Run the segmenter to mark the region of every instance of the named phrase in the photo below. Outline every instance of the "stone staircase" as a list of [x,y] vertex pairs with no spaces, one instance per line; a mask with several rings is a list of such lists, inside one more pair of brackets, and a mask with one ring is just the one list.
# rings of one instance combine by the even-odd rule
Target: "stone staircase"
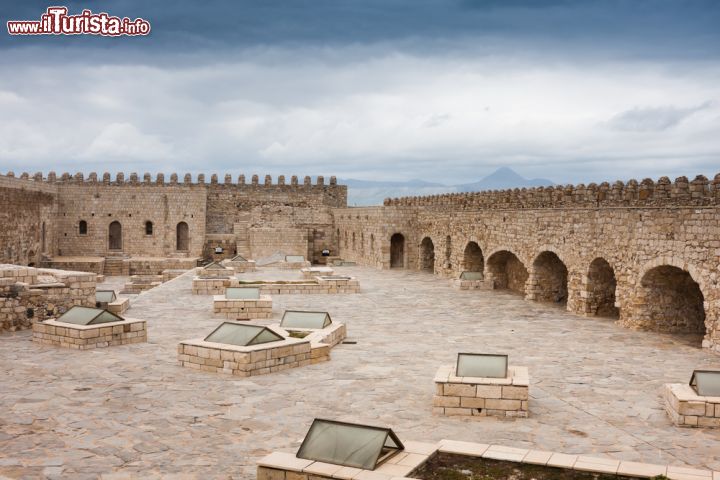
[[105,257],[104,271],[103,272],[105,276],[118,276],[129,275],[129,265],[123,261],[125,257],[116,257]]

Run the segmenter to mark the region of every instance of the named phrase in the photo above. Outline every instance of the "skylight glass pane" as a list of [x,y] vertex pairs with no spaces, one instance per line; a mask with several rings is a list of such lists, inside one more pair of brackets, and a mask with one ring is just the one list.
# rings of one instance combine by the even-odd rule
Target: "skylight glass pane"
[[272,342],[280,341],[284,340],[284,338],[272,331],[266,328],[264,328],[248,345],[255,345]]
[[205,341],[240,346],[247,346],[260,332],[264,327],[249,325],[242,325],[225,322],[209,335],[205,339]]
[[114,291],[110,290],[97,290],[96,293],[96,302],[104,303],[108,303],[112,302],[116,300],[116,295]]
[[352,278],[348,276],[334,275],[330,275],[328,276],[323,276],[319,277],[322,278],[324,280],[349,280]]
[[232,287],[226,288],[225,297],[228,299],[259,299],[260,295],[260,291],[259,288],[245,288]]
[[702,396],[720,397],[720,371],[695,371],[693,374],[693,382],[691,382],[697,393]]
[[245,258],[240,255],[238,255],[234,257],[231,261],[236,261],[240,262],[247,261]]
[[483,273],[481,272],[472,272],[466,271],[461,273],[460,279],[465,280],[483,280],[484,278]]
[[224,270],[227,268],[215,262],[213,262],[203,267],[203,268],[207,270]]
[[293,329],[291,328],[308,329],[321,329],[330,324],[331,321],[327,312],[292,311],[285,311],[280,326],[283,328]]
[[384,446],[388,435],[388,430],[364,426],[331,422],[324,420],[316,419],[307,434],[297,454],[299,458],[364,469],[373,470]]
[[103,310],[99,309],[79,306],[74,306],[55,320],[60,322],[81,325],[88,325],[94,318],[100,314]]
[[285,261],[288,262],[304,262],[305,260],[304,256],[294,255],[288,255],[285,257]]
[[462,377],[507,378],[507,355],[493,355],[479,354],[459,353],[457,363],[456,375]]
[[124,320],[124,319],[104,309],[100,314],[95,317],[90,323],[91,325],[105,323],[116,322]]

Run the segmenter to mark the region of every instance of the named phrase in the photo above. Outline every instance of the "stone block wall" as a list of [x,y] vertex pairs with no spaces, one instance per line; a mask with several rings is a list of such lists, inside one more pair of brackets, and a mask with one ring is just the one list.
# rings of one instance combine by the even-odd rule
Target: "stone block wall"
[[720,427],[720,397],[706,397],[700,396],[687,384],[666,384],[663,389],[663,394],[666,410],[671,419],[676,425],[686,427],[711,427],[716,428]]
[[288,294],[331,294],[360,293],[360,288],[359,281],[355,278],[351,278],[347,280],[321,280],[297,282],[273,283],[242,283],[237,279],[203,279],[196,277],[192,283],[192,290],[193,294],[202,295],[220,295],[224,294],[227,287],[255,287],[260,288],[261,294],[271,295]]
[[455,377],[455,366],[448,366],[440,368],[435,377],[436,392],[433,398],[433,412],[438,414],[451,415],[479,416],[528,417],[529,387],[528,371],[526,367],[508,366],[508,378],[504,379],[475,379],[468,377]]
[[75,305],[95,307],[96,275],[91,273],[66,271],[50,269],[41,269],[4,264],[0,266],[0,330],[16,330],[30,327],[33,323],[57,316]]
[[85,350],[120,345],[147,342],[147,336],[146,322],[142,320],[127,319],[124,321],[98,325],[85,326],[71,325],[51,320],[33,324],[33,341],[37,343],[80,350]]
[[213,303],[213,312],[225,318],[235,320],[266,319],[272,317],[272,300],[270,296],[265,295],[261,295],[259,299],[228,299],[223,295],[215,295]]
[[281,342],[275,342],[271,345],[260,345],[252,347],[235,347],[227,345],[214,344],[200,340],[187,341],[179,344],[178,349],[178,363],[182,366],[202,371],[231,374],[237,376],[245,377],[266,374],[312,364],[310,342],[296,339],[287,339]]

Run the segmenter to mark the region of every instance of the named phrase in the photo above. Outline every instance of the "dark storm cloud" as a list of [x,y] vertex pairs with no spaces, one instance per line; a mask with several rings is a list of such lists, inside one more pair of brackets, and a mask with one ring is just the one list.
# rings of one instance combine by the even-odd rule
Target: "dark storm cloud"
[[[390,179],[420,178],[448,183],[466,183],[508,164],[528,177],[548,177],[558,182],[607,180],[608,171],[619,177],[712,174],[720,154],[720,28],[720,2],[652,0],[553,1],[527,0],[314,0],[241,2],[180,0],[174,2],[110,0],[65,3],[73,14],[85,8],[152,22],[150,37],[0,37],[0,170],[171,171],[289,174],[333,174],[343,177]],[[0,19],[38,19],[50,3],[31,1],[0,3]]]
[[[106,11],[114,15],[147,18],[154,28],[150,38],[134,38],[121,44],[121,49],[152,49],[163,53],[245,48],[267,45],[293,48],[304,45],[329,46],[376,43],[392,43],[393,47],[418,52],[443,49],[478,50],[495,49],[500,42],[507,52],[530,51],[536,54],[560,53],[628,57],[636,56],[655,57],[680,56],[687,58],[718,57],[720,38],[720,3],[712,0],[677,1],[667,0],[607,0],[603,1],[499,0],[313,0],[240,2],[181,0],[170,2],[131,0],[65,2],[73,14],[84,8]],[[110,38],[69,37],[65,38],[15,38],[1,36],[2,48],[32,45],[42,45],[62,49],[68,46],[90,46],[116,49],[118,42]],[[46,2],[33,0],[21,2],[7,2],[0,7],[0,19],[37,19],[47,6]]]

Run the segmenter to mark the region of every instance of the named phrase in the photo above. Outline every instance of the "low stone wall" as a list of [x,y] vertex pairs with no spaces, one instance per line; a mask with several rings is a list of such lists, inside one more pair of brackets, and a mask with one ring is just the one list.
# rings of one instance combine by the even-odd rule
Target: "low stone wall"
[[164,270],[179,270],[184,272],[196,267],[199,258],[195,257],[132,257],[124,260],[128,265],[128,270],[131,275],[162,275]]
[[113,302],[107,303],[107,310],[117,315],[121,315],[129,309],[130,303],[129,298],[118,298]]
[[552,468],[604,475],[650,479],[660,476],[680,480],[711,480],[720,478],[720,472],[710,470],[618,460],[612,458],[581,455],[513,447],[443,439],[436,444],[408,441],[402,441],[405,449],[392,457],[372,471],[297,458],[295,454],[283,452],[273,452],[258,461],[257,480],[399,480],[403,479],[412,480],[413,474],[419,474],[424,465],[437,455],[445,454],[507,462],[518,466],[522,464],[543,466]]
[[306,260],[302,262],[291,262],[281,261],[266,265],[266,266],[280,269],[284,270],[288,270],[301,269],[311,267],[311,262]]
[[329,360],[329,349],[326,356],[319,350],[317,358],[312,358],[312,351],[310,342],[303,339],[288,338],[281,341],[247,347],[243,347],[209,342],[199,339],[181,342],[178,347],[178,365],[204,371],[231,374],[237,376],[245,377],[266,374]]
[[665,384],[663,392],[666,411],[675,425],[686,427],[709,427],[716,428],[720,427],[720,397],[710,397],[700,396],[687,384]]
[[261,294],[323,294],[346,293],[360,293],[359,281],[353,277],[348,280],[320,280],[317,276],[315,281],[302,282],[270,283],[241,283],[237,278],[211,279],[206,279],[195,277],[192,283],[192,293],[200,295],[223,295],[227,287],[237,287],[260,288]]
[[493,282],[490,280],[474,280],[454,279],[451,283],[452,287],[458,290],[493,290],[494,288]]
[[254,260],[242,261],[238,261],[226,260],[221,263],[225,266],[233,269],[235,273],[253,272],[257,270],[256,264]]
[[528,367],[508,366],[508,378],[483,378],[461,377],[455,376],[455,366],[444,366],[439,369],[435,377],[436,393],[433,399],[433,413],[448,415],[523,417],[528,417],[529,385]]
[[343,341],[347,336],[345,324],[339,323],[331,323],[328,327],[321,329],[288,329],[286,330],[278,324],[271,325],[272,328],[277,331],[294,332],[306,332],[309,334],[303,339],[310,341],[314,348],[319,347],[323,344],[331,348]]
[[213,309],[214,313],[228,319],[236,320],[265,319],[272,317],[272,300],[270,296],[265,295],[261,295],[259,299],[229,299],[222,295],[215,295],[213,302]]
[[162,279],[163,283],[171,280],[187,272],[187,270],[183,269],[167,269],[162,271]]
[[59,256],[43,262],[43,266],[50,268],[64,270],[87,272],[99,274],[103,274],[105,263],[105,257],[80,257],[82,256],[65,257]]
[[163,275],[132,275],[130,278],[130,282],[125,283],[122,293],[129,294],[138,294],[156,287],[163,283]]
[[5,264],[0,264],[0,330],[16,330],[30,327],[33,323],[55,317],[74,305],[94,307],[95,299],[96,275],[92,273],[45,269]]
[[76,325],[59,322],[52,319],[45,322],[40,322],[33,324],[33,341],[45,345],[51,345],[74,349],[84,350],[119,345],[146,342],[147,338],[146,320],[126,319],[121,322],[115,322],[96,325]]
[[334,270],[329,267],[319,267],[311,267],[303,268],[300,270],[303,277],[307,279],[312,279],[318,276],[327,275],[334,275]]

